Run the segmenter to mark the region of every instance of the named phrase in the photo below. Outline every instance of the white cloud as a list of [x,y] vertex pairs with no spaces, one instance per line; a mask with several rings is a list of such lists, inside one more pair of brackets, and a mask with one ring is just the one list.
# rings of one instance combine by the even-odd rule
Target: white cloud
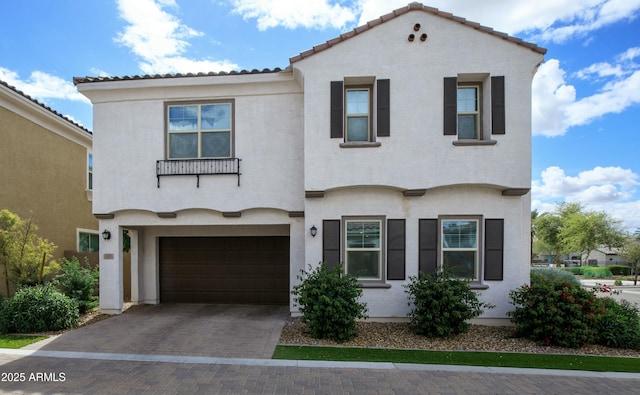
[[612,64],[604,62],[594,64],[579,71],[574,75],[579,78],[590,78],[595,75],[597,80],[608,79],[598,92],[593,95],[577,99],[576,88],[565,81],[566,72],[561,69],[559,61],[555,59],[551,59],[540,66],[533,80],[532,89],[532,128],[534,135],[555,136],[563,135],[571,127],[586,124],[606,114],[619,113],[631,106],[640,103],[640,66],[630,61],[640,53],[640,49],[632,48],[615,57],[619,64]]
[[123,32],[119,33],[116,41],[130,48],[134,54],[141,58],[139,66],[142,71],[149,74],[177,72],[183,73],[190,72],[226,71],[239,68],[236,64],[226,60],[216,61],[209,59],[195,60],[182,56],[187,50],[190,44],[188,40],[203,34],[184,24],[175,16],[163,10],[164,7],[171,8],[178,7],[173,0],[118,0],[118,7],[121,17],[128,23]]
[[78,92],[72,82],[50,74],[40,71],[33,71],[27,79],[23,79],[15,72],[5,68],[0,67],[0,79],[25,94],[45,104],[52,99],[58,99],[89,103],[89,100]]
[[343,29],[347,24],[355,22],[359,8],[357,2],[351,7],[341,5],[339,0],[335,2],[328,0],[305,0],[303,4],[298,0],[231,0],[230,2],[234,8],[233,12],[241,15],[245,20],[256,19],[258,29],[262,31],[279,26],[291,29],[301,27],[313,29],[321,29],[328,28]]
[[640,183],[640,177],[630,169],[624,169],[620,167],[595,167],[594,169],[580,172],[577,176],[568,176],[563,169],[555,166],[545,169],[541,174],[541,179],[532,181],[532,209],[536,209],[540,212],[554,211],[556,203],[562,201],[583,203],[587,209],[597,211],[605,211],[615,218],[623,221],[627,228],[640,227],[640,201],[627,201],[632,197]]

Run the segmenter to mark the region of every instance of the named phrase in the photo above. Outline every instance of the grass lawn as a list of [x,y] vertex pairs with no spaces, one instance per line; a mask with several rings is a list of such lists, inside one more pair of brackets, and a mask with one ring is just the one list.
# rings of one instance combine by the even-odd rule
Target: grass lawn
[[17,349],[36,342],[48,338],[45,336],[36,336],[14,335],[0,335],[0,348],[4,348]]
[[383,362],[429,364],[480,366],[577,370],[640,373],[640,359],[636,358],[593,356],[514,353],[484,352],[440,351],[355,348],[298,346],[277,346],[272,359],[306,360],[352,361],[363,362]]

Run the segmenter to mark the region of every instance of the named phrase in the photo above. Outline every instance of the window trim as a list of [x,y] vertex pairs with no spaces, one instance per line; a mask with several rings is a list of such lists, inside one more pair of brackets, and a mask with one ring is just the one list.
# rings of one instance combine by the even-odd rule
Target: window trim
[[[235,99],[217,99],[215,100],[177,101],[169,102],[165,102],[164,128],[165,138],[165,158],[169,160],[216,159],[235,158]],[[201,107],[208,105],[216,105],[219,104],[229,104],[230,108],[230,124],[229,132],[230,136],[229,141],[229,156],[207,157],[202,157],[202,134],[212,132],[207,130],[203,131],[200,126],[201,120]],[[189,106],[198,106],[198,129],[191,131],[177,131],[171,132],[169,129],[169,109],[172,107],[187,107]],[[170,146],[170,135],[173,133],[197,133],[198,153],[197,157],[180,157],[182,158],[171,157]],[[222,130],[217,131],[221,132]]]
[[100,236],[100,235],[99,231],[95,230],[81,228],[77,228],[76,231],[76,251],[79,252],[86,253],[91,252],[93,251],[80,251],[80,238],[81,234],[86,234],[93,235],[97,236],[98,240],[98,250],[94,252],[99,252]]
[[[373,117],[373,85],[351,85],[345,84],[343,98],[344,96],[344,144],[359,144],[375,142],[375,135],[373,132],[372,115]],[[365,113],[348,114],[348,93],[351,91],[366,91],[368,100],[368,113],[366,113],[367,123],[367,140],[348,140],[349,132],[349,117],[360,118],[364,117]]]
[[[443,271],[444,251],[444,235],[443,224],[447,221],[475,221],[477,225],[476,244],[475,252],[476,250],[475,272],[477,278],[470,279],[470,283],[475,284],[481,284],[484,277],[483,269],[484,263],[483,259],[484,239],[484,223],[482,215],[442,215],[438,217],[438,247],[437,258],[438,262],[436,270]],[[452,249],[460,251],[470,249]]]
[[[483,123],[483,89],[482,82],[462,82],[458,81],[456,89],[456,135],[458,136],[458,140],[463,141],[482,141],[484,136]],[[476,88],[476,110],[470,112],[460,111],[458,107],[459,93],[460,89],[464,89],[467,88]],[[460,115],[470,115],[472,114],[476,116],[476,123],[475,138],[460,138],[460,124],[459,119]]]
[[[505,135],[505,107],[504,76],[494,76],[488,73],[463,73],[452,77],[444,77],[443,82],[444,91],[443,100],[444,115],[443,120],[443,131],[445,136],[452,136],[456,138],[451,142],[455,146],[489,146],[497,144],[497,140],[493,140],[492,135]],[[478,125],[479,131],[477,139],[458,139],[458,123],[457,94],[460,87],[476,85],[480,87],[478,94],[479,102],[478,106],[479,118]]]
[[92,191],[93,189],[93,156],[92,152],[88,152],[87,155],[87,191]]
[[[385,284],[386,280],[386,239],[387,235],[386,230],[386,216],[343,216],[341,220],[341,261],[344,262],[344,267],[345,273],[348,273],[348,265],[347,252],[352,250],[348,248],[347,237],[347,222],[378,222],[380,225],[380,245],[377,251],[379,251],[379,260],[378,264],[379,272],[379,278],[358,278],[358,282],[363,285],[374,285]],[[355,249],[359,251],[364,249]]]

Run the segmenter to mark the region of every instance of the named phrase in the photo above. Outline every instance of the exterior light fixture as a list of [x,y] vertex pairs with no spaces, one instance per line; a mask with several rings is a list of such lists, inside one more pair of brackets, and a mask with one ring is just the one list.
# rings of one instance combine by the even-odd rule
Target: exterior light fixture
[[312,237],[315,237],[317,234],[317,229],[314,224],[310,229],[310,233]]
[[104,240],[109,240],[111,237],[111,235],[110,231],[109,231],[105,229],[102,233],[102,236]]

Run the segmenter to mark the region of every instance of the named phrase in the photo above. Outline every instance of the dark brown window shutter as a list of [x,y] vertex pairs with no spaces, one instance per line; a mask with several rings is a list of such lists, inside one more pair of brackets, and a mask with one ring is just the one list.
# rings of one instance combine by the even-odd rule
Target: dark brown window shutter
[[495,76],[491,78],[491,94],[492,134],[505,134],[506,127],[505,122],[505,87],[504,76]]
[[390,79],[381,79],[377,81],[377,136],[386,137],[390,136]]
[[406,240],[405,233],[405,219],[389,219],[387,222],[387,280],[405,280],[405,244]]
[[503,259],[504,237],[504,219],[485,219],[485,248],[484,255],[485,259],[484,276],[484,280],[499,281],[503,280]]
[[457,77],[446,77],[444,80],[444,135],[457,135]]
[[340,220],[323,220],[322,236],[323,238],[323,261],[329,269],[340,263]]
[[330,116],[331,138],[342,138],[343,136],[344,110],[343,112],[343,96],[344,94],[343,81],[331,81],[331,93]]
[[438,238],[438,219],[419,219],[419,271],[426,274],[434,272],[437,268]]

